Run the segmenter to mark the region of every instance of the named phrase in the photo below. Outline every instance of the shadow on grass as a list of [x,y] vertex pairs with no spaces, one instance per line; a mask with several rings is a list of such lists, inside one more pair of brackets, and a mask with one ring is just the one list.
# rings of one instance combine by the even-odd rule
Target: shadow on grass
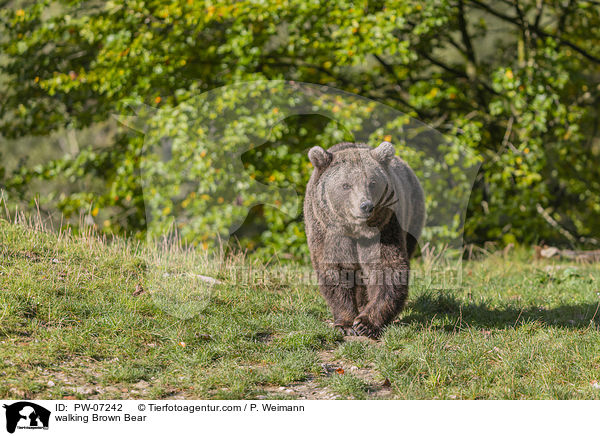
[[525,322],[540,322],[546,325],[576,329],[587,328],[592,320],[600,320],[600,303],[587,303],[558,306],[550,309],[542,306],[526,306],[522,307],[510,305],[499,307],[490,307],[485,304],[475,304],[462,301],[451,295],[445,295],[441,293],[428,293],[420,296],[407,304],[407,311],[395,322],[402,324],[431,325],[433,318],[449,320],[443,328],[452,330],[456,324],[465,323],[472,327],[487,328],[503,328],[515,326]]

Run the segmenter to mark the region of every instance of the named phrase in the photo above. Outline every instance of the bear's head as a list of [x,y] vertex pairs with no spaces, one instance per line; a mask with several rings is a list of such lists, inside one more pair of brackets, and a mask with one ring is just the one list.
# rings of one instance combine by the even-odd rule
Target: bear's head
[[389,208],[395,201],[395,193],[386,168],[395,154],[394,146],[388,142],[384,142],[374,149],[363,145],[349,146],[333,152],[327,151],[318,146],[310,149],[309,158],[319,175],[314,194],[316,203],[315,208],[321,220],[331,229],[339,229],[347,236],[355,238],[371,238],[379,234],[381,225],[386,223],[392,213]]

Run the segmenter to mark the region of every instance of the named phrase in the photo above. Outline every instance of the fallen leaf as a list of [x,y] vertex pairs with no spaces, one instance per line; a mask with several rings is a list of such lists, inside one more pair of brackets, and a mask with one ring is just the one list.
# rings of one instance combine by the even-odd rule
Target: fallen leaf
[[338,368],[334,371],[338,374],[343,375],[345,372],[343,368],[340,367]]

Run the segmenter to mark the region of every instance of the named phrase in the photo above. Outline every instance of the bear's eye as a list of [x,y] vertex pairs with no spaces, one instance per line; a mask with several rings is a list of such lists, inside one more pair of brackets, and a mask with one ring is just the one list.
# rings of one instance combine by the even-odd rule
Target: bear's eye
[[372,180],[369,182],[370,186],[375,186],[377,182],[375,181],[377,180]]
[[344,190],[348,190],[351,189],[351,185],[348,183],[344,183],[342,186],[342,187]]

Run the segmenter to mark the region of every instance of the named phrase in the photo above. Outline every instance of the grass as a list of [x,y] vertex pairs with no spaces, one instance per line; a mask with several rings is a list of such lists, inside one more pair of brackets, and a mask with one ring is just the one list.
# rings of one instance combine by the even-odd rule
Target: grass
[[[204,398],[209,399],[274,398],[517,399],[600,399],[600,336],[597,323],[600,273],[597,266],[554,262],[533,262],[527,249],[509,255],[491,254],[465,264],[462,288],[439,291],[417,284],[411,286],[407,308],[379,341],[345,339],[329,326],[329,311],[314,285],[282,281],[280,272],[297,266],[266,265],[239,257],[214,260],[197,251],[171,246],[142,247],[120,239],[109,243],[93,236],[56,235],[33,226],[0,220],[0,398]],[[223,283],[210,287],[193,274],[216,277]],[[250,280],[233,280],[241,269],[251,275]]]

